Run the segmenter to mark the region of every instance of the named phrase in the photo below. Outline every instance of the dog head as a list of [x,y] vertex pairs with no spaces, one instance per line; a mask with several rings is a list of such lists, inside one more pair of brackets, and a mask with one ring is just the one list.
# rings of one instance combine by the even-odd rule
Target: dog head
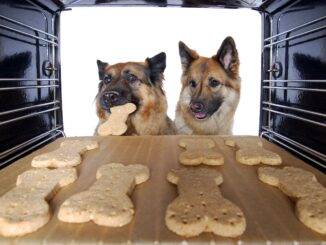
[[159,91],[163,94],[162,85],[163,75],[166,65],[166,54],[163,52],[151,58],[147,58],[144,62],[136,62],[118,63],[110,66],[107,62],[97,61],[100,82],[99,84],[97,97],[97,113],[100,119],[105,119],[106,115],[110,112],[110,108],[116,106],[128,103],[134,103],[137,107],[137,109],[144,104],[143,102],[152,90]]
[[228,105],[235,110],[239,100],[240,87],[239,68],[239,62],[238,53],[234,41],[231,37],[227,37],[223,42],[216,54],[210,58],[199,56],[197,52],[186,46],[183,42],[179,42],[179,51],[183,71],[182,78],[182,89],[179,104],[180,108],[189,120],[201,121],[208,120]]

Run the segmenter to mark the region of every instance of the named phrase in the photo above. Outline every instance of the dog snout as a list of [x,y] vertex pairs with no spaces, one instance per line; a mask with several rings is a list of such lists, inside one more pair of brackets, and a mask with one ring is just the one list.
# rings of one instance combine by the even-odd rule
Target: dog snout
[[194,101],[196,102],[191,102],[190,105],[190,109],[194,112],[200,112],[204,111],[205,107],[203,103],[198,101]]
[[110,91],[103,93],[103,94],[101,98],[102,106],[105,109],[109,109],[110,107],[119,105],[121,100],[121,94],[117,91]]
[[118,92],[114,91],[109,91],[111,92],[107,92],[106,96],[107,100],[113,104],[117,102],[119,100],[120,94]]

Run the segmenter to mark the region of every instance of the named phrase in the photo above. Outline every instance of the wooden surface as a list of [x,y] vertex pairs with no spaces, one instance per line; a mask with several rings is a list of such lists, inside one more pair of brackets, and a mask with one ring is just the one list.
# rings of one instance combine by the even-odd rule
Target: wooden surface
[[[239,206],[244,212],[247,223],[247,228],[243,235],[235,239],[224,238],[208,233],[189,239],[185,239],[175,234],[167,229],[164,222],[165,211],[168,204],[177,196],[176,187],[165,180],[169,169],[181,167],[177,161],[178,155],[182,150],[176,145],[180,136],[115,137],[97,137],[101,148],[87,152],[84,156],[82,164],[77,167],[79,176],[76,182],[62,189],[50,203],[54,215],[50,222],[38,231],[19,238],[11,239],[0,237],[0,243],[7,244],[11,242],[15,244],[111,244],[115,243],[150,244],[158,243],[167,244],[186,242],[193,243],[235,243],[240,241],[239,244],[254,243],[259,244],[269,242],[275,243],[312,242],[308,244],[320,244],[326,237],[319,234],[309,229],[300,222],[294,214],[294,205],[280,190],[259,181],[256,173],[258,166],[248,166],[237,163],[233,149],[223,144],[222,138],[213,137],[219,150],[225,156],[225,165],[214,167],[223,173],[224,181],[220,188],[224,196]],[[137,186],[131,197],[135,205],[135,217],[131,223],[121,228],[110,228],[96,225],[91,222],[80,224],[72,224],[60,222],[56,217],[60,205],[66,199],[75,193],[85,190],[94,182],[96,170],[99,166],[111,162],[120,162],[126,164],[143,164],[149,166],[151,173],[150,180]],[[4,194],[15,185],[17,175],[31,168],[30,163],[32,158],[40,153],[56,149],[62,139],[60,139],[20,160],[0,171],[0,195]],[[324,186],[326,185],[326,178],[324,174],[311,167],[282,149],[264,140],[264,147],[280,154],[283,160],[284,166],[296,166],[313,172]]]

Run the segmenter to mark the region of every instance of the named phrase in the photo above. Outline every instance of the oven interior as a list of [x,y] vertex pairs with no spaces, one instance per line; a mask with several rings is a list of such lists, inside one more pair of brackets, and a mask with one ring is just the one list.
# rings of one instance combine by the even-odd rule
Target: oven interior
[[76,6],[90,7],[95,6],[107,7],[122,6],[190,7],[209,8],[250,8],[260,12],[263,29],[262,33],[261,68],[261,81],[256,81],[261,90],[260,115],[259,131],[261,136],[289,151],[309,164],[321,170],[326,170],[326,13],[326,2],[322,0],[169,0],[133,0],[129,1],[115,0],[3,0],[0,3],[0,168],[5,166],[36,149],[64,135],[64,128],[62,116],[62,106],[64,106],[61,95],[60,56],[60,13]]

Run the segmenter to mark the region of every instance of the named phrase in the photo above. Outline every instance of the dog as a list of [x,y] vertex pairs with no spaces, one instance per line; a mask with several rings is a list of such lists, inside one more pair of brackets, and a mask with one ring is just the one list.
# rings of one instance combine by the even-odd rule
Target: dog
[[104,122],[110,114],[110,108],[116,106],[131,103],[135,104],[137,108],[129,117],[126,123],[128,127],[125,135],[159,135],[174,134],[174,126],[167,114],[167,102],[165,94],[162,87],[164,78],[163,74],[166,67],[166,54],[162,52],[151,58],[147,58],[144,62],[129,62],[110,65],[108,63],[97,60],[98,69],[100,82],[98,88],[98,93],[96,97],[96,109],[100,124]]
[[197,52],[186,46],[183,42],[179,41],[179,51],[182,67],[182,75],[181,79],[182,87],[176,109],[175,126],[178,134],[216,135],[228,135],[232,134],[232,130],[234,115],[238,105],[240,97],[241,80],[239,74],[239,58],[235,43],[232,37],[227,37],[222,43],[217,53],[210,58],[199,56]]

